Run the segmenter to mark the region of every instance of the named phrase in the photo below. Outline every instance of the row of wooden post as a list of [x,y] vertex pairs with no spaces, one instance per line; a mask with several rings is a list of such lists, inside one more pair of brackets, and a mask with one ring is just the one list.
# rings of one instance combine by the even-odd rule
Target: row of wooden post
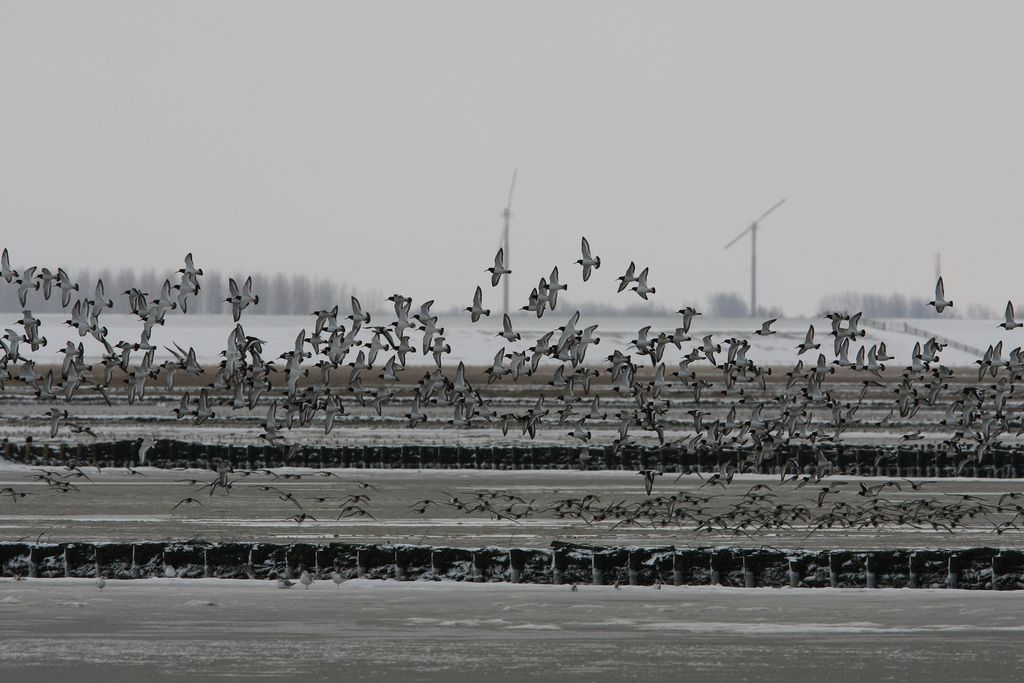
[[[562,447],[543,446],[525,447],[483,447],[396,445],[385,448],[398,451],[398,456],[388,458],[388,466],[411,467],[490,467],[535,468],[555,465],[566,466],[574,462],[576,451]],[[639,463],[643,468],[653,464],[674,471],[687,471],[692,467],[708,469],[716,465],[720,470],[734,455],[724,452],[695,457],[688,454],[667,454],[652,447],[611,456],[606,448],[594,447],[595,464],[601,463],[604,468],[634,468]],[[312,445],[301,453],[301,461],[288,464],[327,467],[348,466],[365,468],[384,463],[381,446],[360,445],[343,449]],[[162,441],[150,454],[152,463],[167,466],[186,461],[194,466],[207,466],[221,447],[192,442]],[[930,453],[926,449],[914,453],[915,464],[899,464],[868,468],[866,473],[874,475],[943,477],[953,473],[955,463],[940,465],[937,460],[925,462],[929,458],[941,458],[941,453]],[[269,447],[248,445],[226,447],[226,459],[238,466],[247,468],[276,466],[284,455]],[[1003,465],[976,466],[969,473],[973,476],[1016,478],[1021,457],[1020,451],[1003,454]],[[132,440],[97,445],[110,450],[103,459],[104,464],[119,466],[132,461],[138,448]],[[71,457],[80,462],[84,456],[83,444],[42,445],[39,450],[45,463],[56,457],[65,464]],[[25,462],[32,457],[8,441],[3,444],[4,456],[11,461],[17,455]],[[809,451],[798,450],[793,456],[799,461],[812,457]],[[773,462],[765,461],[762,474],[775,473]],[[861,469],[858,463],[840,467],[845,471]],[[853,453],[849,460],[855,463],[867,456]],[[425,462],[424,450],[432,453]]]
[[[608,555],[596,551],[591,558],[592,569],[591,576],[593,585],[607,585],[608,573],[619,568],[607,566]],[[527,559],[531,551],[512,549],[509,553],[510,581],[519,584],[524,578]],[[488,564],[494,557],[493,552],[471,552],[471,581],[485,582]],[[557,549],[551,551],[552,584],[564,583],[568,561],[565,550]],[[640,585],[641,553],[630,551],[627,555],[626,572],[628,585]],[[907,588],[921,588],[921,556],[916,553],[909,555]],[[711,553],[708,568],[708,585],[723,584],[722,553]],[[1004,555],[996,553],[991,560],[991,584],[993,589],[999,589],[1006,571]],[[865,556],[865,588],[878,588],[878,569],[876,556],[870,553]],[[956,553],[948,556],[946,587],[952,589],[959,588],[960,558]],[[741,560],[744,587],[756,587],[755,559],[744,555]],[[843,554],[829,553],[829,575],[831,587],[839,587]],[[685,571],[690,568],[683,563],[683,556],[676,553],[673,557],[672,585],[685,584]],[[366,549],[357,549],[357,575],[363,577],[371,574],[370,551]],[[431,555],[431,569],[433,577],[440,577],[444,572],[446,550],[432,550]],[[798,588],[802,583],[801,564],[798,560],[788,560],[789,586]],[[400,552],[395,550],[394,578],[400,580],[407,579],[407,567]],[[37,547],[29,549],[28,566],[29,577],[39,577],[39,560]],[[253,562],[253,549],[249,550],[246,574],[254,578],[256,574]],[[132,546],[131,576],[138,577],[141,571],[135,561],[135,547]],[[64,575],[71,576],[71,568],[68,558],[68,547],[63,550]],[[205,548],[203,554],[204,578],[212,575]],[[321,551],[316,550],[314,572],[318,576],[322,570],[319,559]],[[292,566],[285,556],[285,578],[292,578]],[[100,574],[100,563],[98,555],[95,559],[96,573]]]

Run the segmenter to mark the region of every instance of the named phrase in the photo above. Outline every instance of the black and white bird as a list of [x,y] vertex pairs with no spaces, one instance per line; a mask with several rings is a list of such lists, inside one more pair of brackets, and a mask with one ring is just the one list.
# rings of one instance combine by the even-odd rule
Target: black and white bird
[[1005,311],[1005,320],[999,326],[1008,331],[1024,326],[1024,323],[1020,323],[1015,320],[1014,309],[1012,301],[1008,301]]
[[502,276],[511,274],[512,271],[505,266],[504,261],[504,249],[500,247],[494,258],[494,266],[485,270],[491,273],[491,284],[493,288],[498,285]]
[[776,334],[775,331],[770,329],[770,326],[778,320],[776,319],[770,319],[770,320],[763,322],[761,328],[753,333],[762,336],[768,336]]
[[237,283],[233,278],[229,278],[229,288],[230,296],[224,300],[232,305],[232,314],[234,322],[239,322],[242,311],[250,305],[258,305],[260,300],[259,296],[252,293],[252,279],[250,275],[240,288]]
[[636,282],[638,279],[635,274],[636,267],[635,262],[631,261],[624,275],[618,277],[619,284],[617,290],[620,293],[624,291],[632,282]]
[[663,475],[663,472],[658,470],[645,469],[637,472],[637,474],[644,477],[644,485],[647,496],[651,494],[655,477]]
[[490,310],[482,308],[482,288],[478,286],[474,294],[472,306],[465,309],[463,309],[471,313],[471,321],[474,323],[478,322],[481,317],[490,315]]
[[941,313],[947,308],[953,307],[953,301],[945,299],[943,278],[940,276],[937,281],[935,289],[935,300],[928,302],[928,305],[933,306],[939,314]]
[[513,330],[511,320],[508,314],[504,314],[503,317],[503,331],[495,336],[502,337],[510,342],[515,342],[521,340],[521,335]]
[[583,282],[588,281],[592,273],[592,270],[600,268],[601,262],[601,258],[592,256],[590,245],[586,237],[583,237],[581,242],[582,252],[582,258],[575,262],[583,267]]
[[655,287],[649,286],[647,281],[649,270],[650,269],[645,267],[636,280],[637,284],[631,288],[634,291],[644,300],[648,300],[648,295],[657,293]]

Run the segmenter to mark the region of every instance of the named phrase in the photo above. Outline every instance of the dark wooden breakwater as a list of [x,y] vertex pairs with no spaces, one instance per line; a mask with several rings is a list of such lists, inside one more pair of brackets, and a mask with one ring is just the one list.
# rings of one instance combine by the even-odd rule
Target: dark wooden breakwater
[[138,543],[0,543],[0,575],[36,578],[75,577],[142,578],[171,576],[177,578],[294,578],[306,570],[319,579],[327,579],[336,572],[345,578],[558,584],[631,585],[717,585],[738,587],[937,588],[1024,590],[1024,551],[1002,548],[838,550],[788,550],[727,547],[678,548],[604,547],[559,543],[543,549],[486,547],[473,549],[410,545],[218,543]]
[[[510,470],[585,468],[619,470],[658,469],[668,472],[698,472],[721,471],[726,465],[746,460],[751,465],[745,470],[776,475],[781,467],[793,472],[791,460],[796,462],[802,471],[809,471],[816,464],[817,454],[809,445],[781,445],[773,455],[756,463],[750,452],[727,448],[692,452],[682,448],[626,446],[616,450],[609,446],[580,447],[533,445],[432,445],[412,444],[332,446],[302,445],[280,448],[263,445],[208,444],[175,440],[158,440],[147,451],[145,464],[160,467],[212,468],[220,461],[240,470],[288,466],[319,468],[471,469]],[[904,477],[953,477],[959,464],[947,451],[932,444],[902,444],[885,447],[865,445],[830,445],[818,448],[834,465],[836,473]],[[71,444],[3,443],[3,454],[8,460],[38,466],[62,466],[70,463],[106,467],[138,466],[139,440]],[[969,464],[960,471],[963,476],[995,478],[1016,478],[1024,475],[1024,448],[1004,447],[990,449],[981,464]]]

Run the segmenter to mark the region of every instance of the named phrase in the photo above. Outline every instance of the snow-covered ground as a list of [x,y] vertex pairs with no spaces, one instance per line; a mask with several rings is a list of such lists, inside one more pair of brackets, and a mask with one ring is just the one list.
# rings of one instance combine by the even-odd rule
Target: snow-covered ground
[[0,580],[0,679],[26,681],[248,680],[503,681],[635,680],[764,681],[824,680],[1011,681],[1024,677],[1024,593],[845,589],[734,589],[714,587],[639,587],[547,586],[351,580],[338,588],[328,581],[281,591],[274,582],[211,579],[111,581],[100,591],[91,579]]
[[[704,334],[712,334],[716,342],[732,337],[749,339],[753,350],[747,356],[761,365],[792,365],[796,360],[796,346],[803,340],[809,324],[813,324],[825,355],[832,358],[829,320],[787,319],[773,325],[778,334],[767,337],[753,335],[762,321],[749,319],[720,319],[701,316],[695,319],[690,332],[693,342],[684,342],[682,351],[667,355],[675,358],[699,343]],[[452,349],[451,362],[462,361],[471,366],[490,366],[495,353],[504,346],[507,352],[528,349],[543,334],[566,322],[572,311],[558,310],[539,319],[533,316],[516,316],[512,324],[524,339],[511,344],[496,336],[501,330],[501,318],[497,313],[475,325],[462,316],[443,316],[439,322]],[[201,363],[217,362],[234,324],[229,316],[168,314],[165,325],[154,328],[151,341],[159,347],[158,360],[172,357],[163,347],[175,342],[186,348],[194,347]],[[1024,331],[1006,332],[993,321],[947,319],[882,321],[888,326],[901,330],[904,323],[981,350],[1002,340],[1008,350],[1024,342]],[[588,362],[597,363],[614,349],[625,349],[641,327],[652,325],[652,333],[673,332],[681,323],[681,316],[630,317],[626,316],[599,316],[581,319],[580,328],[595,324],[602,344],[590,350]],[[265,358],[273,358],[293,348],[298,331],[312,332],[314,317],[249,315],[241,320],[247,334],[267,341]],[[67,314],[40,314],[40,333],[48,339],[48,345],[33,353],[23,346],[25,354],[41,363],[60,362],[67,341],[84,342],[88,356],[97,358],[103,347],[90,337],[80,337],[76,330],[64,324]],[[869,345],[884,341],[897,366],[909,364],[915,342],[925,339],[902,331],[878,329],[864,324],[867,335],[858,342]],[[133,315],[109,314],[101,317],[111,340],[137,341],[141,331],[141,322]],[[950,347],[941,356],[947,366],[970,366],[978,356]],[[372,324],[392,322],[393,312],[379,311]],[[409,363],[424,365],[434,361],[418,353],[409,355]],[[3,327],[15,327],[18,314],[6,314]],[[419,333],[409,333],[413,344],[419,346]],[[858,345],[854,343],[850,355],[852,361]],[[814,361],[816,352],[804,355]]]

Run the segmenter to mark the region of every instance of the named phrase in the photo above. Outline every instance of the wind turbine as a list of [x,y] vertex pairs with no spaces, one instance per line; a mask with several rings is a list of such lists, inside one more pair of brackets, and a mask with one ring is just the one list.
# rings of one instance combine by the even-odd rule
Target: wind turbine
[[724,249],[727,249],[737,242],[749,232],[751,236],[751,294],[750,299],[751,313],[751,317],[757,317],[756,282],[756,263],[757,229],[761,221],[783,204],[787,200],[783,198],[765,212],[725,246]]
[[[506,206],[502,213],[504,224],[503,240],[504,258],[505,267],[511,270],[510,253],[510,231],[511,203],[513,194],[515,187],[518,169],[515,169],[512,178]],[[503,307],[505,315],[509,314],[509,289],[510,275],[505,275],[504,279],[503,300]]]

